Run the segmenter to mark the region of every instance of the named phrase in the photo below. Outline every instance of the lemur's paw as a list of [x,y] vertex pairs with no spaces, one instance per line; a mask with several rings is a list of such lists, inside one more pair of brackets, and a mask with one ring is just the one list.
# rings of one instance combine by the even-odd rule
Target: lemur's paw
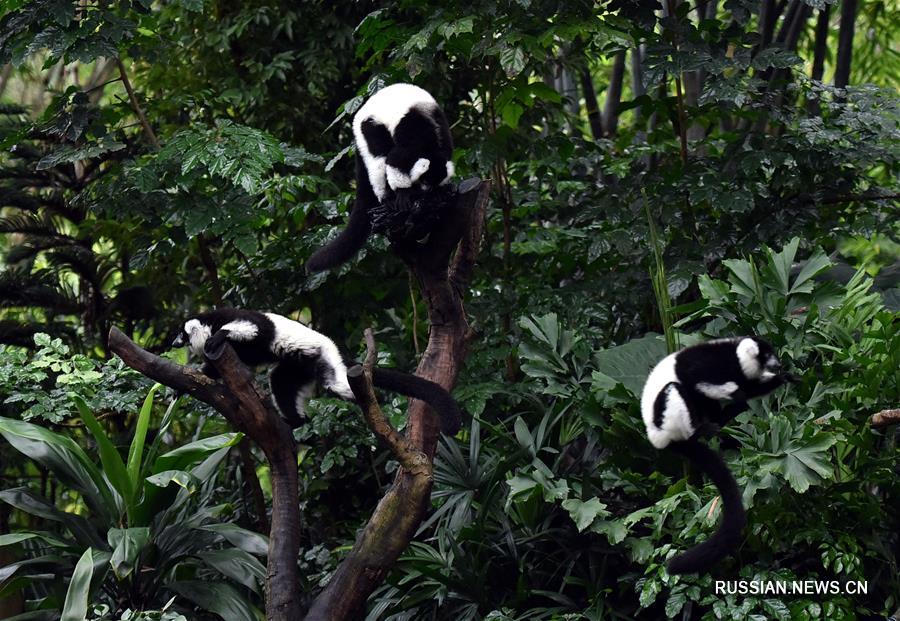
[[421,158],[416,161],[411,170],[409,175],[412,182],[415,183],[424,173],[428,171],[431,163],[427,158]]
[[453,162],[449,161],[446,164],[446,170],[447,176],[440,183],[440,185],[446,185],[451,179],[455,174],[455,166]]
[[387,182],[391,189],[394,190],[410,188],[413,182],[413,179],[398,168],[388,165],[386,168],[386,172]]

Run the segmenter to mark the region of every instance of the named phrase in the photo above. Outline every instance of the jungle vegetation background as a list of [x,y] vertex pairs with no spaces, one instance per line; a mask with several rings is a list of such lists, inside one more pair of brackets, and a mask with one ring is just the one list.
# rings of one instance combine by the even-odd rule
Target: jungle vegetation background
[[[256,619],[262,607],[268,475],[260,456],[206,407],[152,386],[108,354],[105,334],[116,325],[150,350],[164,351],[183,315],[221,304],[276,311],[303,319],[356,354],[364,327],[374,326],[385,363],[411,370],[427,336],[423,305],[402,264],[380,239],[339,271],[309,276],[304,259],[342,225],[353,195],[350,119],[367,94],[392,81],[413,81],[432,92],[451,118],[458,174],[493,180],[492,210],[467,310],[477,335],[455,394],[471,417],[462,433],[440,443],[432,507],[414,543],[369,601],[369,619],[862,619],[886,617],[900,603],[900,484],[896,427],[872,428],[868,418],[900,401],[900,247],[898,243],[898,8],[896,0],[690,0],[373,2],[166,0],[2,0],[0,26],[0,435],[0,614],[32,619]],[[719,518],[714,488],[644,440],[636,398],[645,372],[667,350],[705,337],[751,333],[765,336],[804,380],[756,404],[727,430],[739,447],[726,456],[743,489],[750,523],[739,551],[707,576],[668,577],[663,561],[711,532]],[[301,597],[310,602],[346,552],[397,468],[353,406],[319,398],[309,424],[299,431],[302,511]],[[866,580],[867,594],[716,596],[712,579]],[[396,425],[403,425],[401,398],[385,404]]]

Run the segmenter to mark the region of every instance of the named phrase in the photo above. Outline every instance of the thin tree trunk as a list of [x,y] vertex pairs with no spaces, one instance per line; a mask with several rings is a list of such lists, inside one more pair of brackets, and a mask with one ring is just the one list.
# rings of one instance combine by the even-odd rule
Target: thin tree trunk
[[823,8],[819,10],[815,31],[814,54],[811,76],[813,80],[821,81],[824,74],[824,70],[825,58],[827,50],[827,39],[829,27],[830,13],[831,5],[826,4]]
[[[819,10],[815,29],[814,44],[814,55],[811,73],[812,80],[821,82],[824,74],[824,70],[825,58],[827,50],[827,41],[830,17],[830,5],[825,4],[824,8]],[[809,99],[807,103],[807,109],[810,115],[819,115],[821,110],[818,98],[814,99]]]
[[3,95],[9,83],[10,78],[12,73],[13,67],[11,63],[6,63],[0,71],[0,98]]
[[852,60],[852,48],[854,36],[858,0],[843,0],[841,7],[840,23],[834,81],[834,87],[845,88],[849,83]]
[[603,125],[593,81],[588,67],[580,71],[580,81],[583,94],[585,101],[585,106],[592,135],[595,141],[603,137]]
[[616,136],[618,123],[618,109],[620,104],[625,70],[626,50],[621,50],[615,54],[609,85],[607,91],[604,107],[603,116],[603,124],[604,134],[608,137]]
[[777,18],[776,11],[776,4],[775,0],[761,0],[760,4],[759,19],[760,42],[757,48],[757,51],[764,49],[771,43],[774,32],[775,23]]

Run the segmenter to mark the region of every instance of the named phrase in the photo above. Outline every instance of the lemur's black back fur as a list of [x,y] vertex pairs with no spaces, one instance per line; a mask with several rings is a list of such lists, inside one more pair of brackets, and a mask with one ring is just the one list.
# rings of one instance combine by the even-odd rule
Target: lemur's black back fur
[[[299,323],[280,316],[242,309],[220,309],[197,315],[185,322],[186,327],[196,320],[209,331],[203,344],[204,349],[217,341],[227,340],[243,363],[249,366],[274,365],[269,378],[274,401],[279,410],[292,427],[301,426],[303,418],[303,404],[313,393],[317,385],[326,387],[342,398],[352,400],[353,396],[346,382],[346,366],[358,363],[339,354],[333,342],[325,336]],[[373,386],[425,401],[439,415],[443,432],[453,435],[459,430],[462,418],[459,406],[449,393],[437,384],[423,378],[390,369],[376,368],[373,372]],[[252,337],[228,330],[235,326],[235,322],[251,324],[256,331]],[[215,368],[206,363],[203,368],[204,372],[215,377]],[[191,335],[185,332],[179,339],[181,345],[190,342]],[[283,332],[279,344],[278,325]]]

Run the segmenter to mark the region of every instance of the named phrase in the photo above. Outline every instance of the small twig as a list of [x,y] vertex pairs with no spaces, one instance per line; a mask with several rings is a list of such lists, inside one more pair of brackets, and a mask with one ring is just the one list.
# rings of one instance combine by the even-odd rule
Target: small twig
[[870,420],[870,425],[875,428],[884,428],[896,424],[900,424],[900,409],[886,409],[873,415]]
[[128,95],[131,105],[138,117],[145,133],[153,146],[158,150],[162,147],[152,128],[148,122],[144,113],[137,99],[121,58],[117,58],[116,60],[122,81]]

